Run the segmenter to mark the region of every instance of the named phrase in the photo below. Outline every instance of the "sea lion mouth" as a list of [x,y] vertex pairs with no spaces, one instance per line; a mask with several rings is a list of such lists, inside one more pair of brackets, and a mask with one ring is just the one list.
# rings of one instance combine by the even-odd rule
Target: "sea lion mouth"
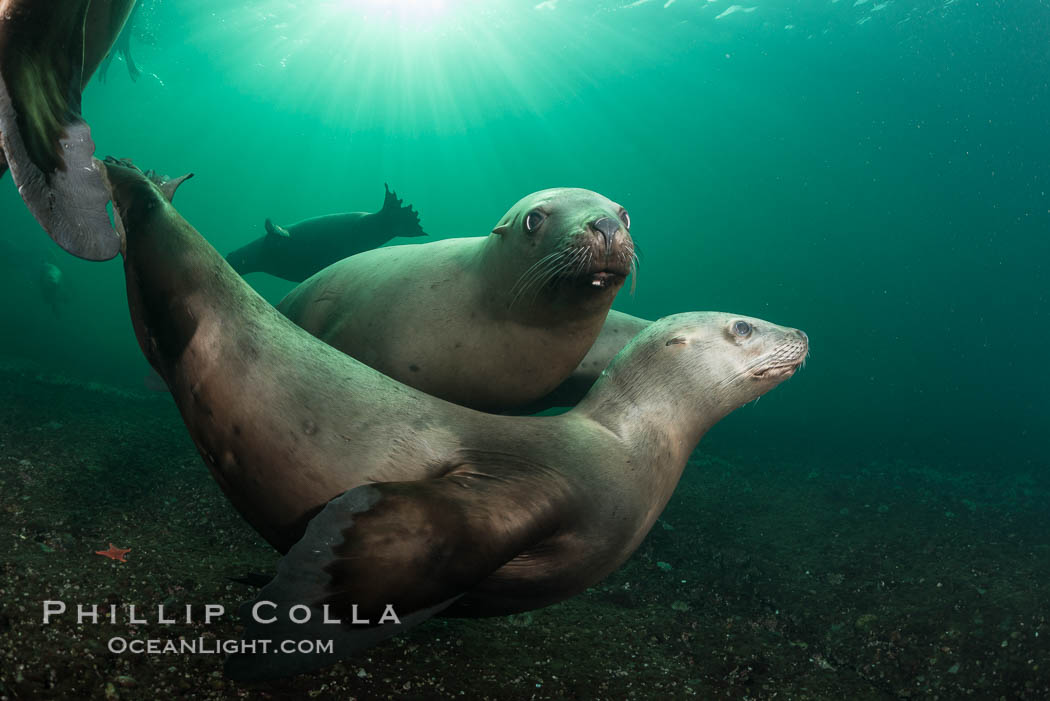
[[605,269],[599,271],[585,274],[580,279],[586,286],[598,289],[604,289],[616,285],[621,285],[628,273],[609,269]]
[[762,362],[758,362],[750,374],[752,378],[767,380],[784,380],[791,376],[804,365],[809,351],[808,340],[803,334],[801,338],[791,340],[780,345],[764,357]]
[[762,368],[752,372],[752,377],[758,379],[785,379],[795,373],[801,365],[801,360],[797,363],[789,365]]

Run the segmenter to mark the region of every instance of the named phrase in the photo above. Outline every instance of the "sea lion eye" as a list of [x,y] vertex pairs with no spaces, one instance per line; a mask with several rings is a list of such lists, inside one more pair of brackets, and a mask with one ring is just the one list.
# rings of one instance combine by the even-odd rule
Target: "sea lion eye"
[[526,215],[525,222],[525,228],[528,233],[534,233],[539,227],[545,218],[546,218],[544,214],[538,210],[532,210]]
[[627,230],[629,230],[631,225],[630,217],[626,210],[623,210],[620,215],[620,218],[624,225]]
[[747,321],[739,320],[733,324],[732,329],[735,334],[740,337],[747,337],[752,331],[752,327]]

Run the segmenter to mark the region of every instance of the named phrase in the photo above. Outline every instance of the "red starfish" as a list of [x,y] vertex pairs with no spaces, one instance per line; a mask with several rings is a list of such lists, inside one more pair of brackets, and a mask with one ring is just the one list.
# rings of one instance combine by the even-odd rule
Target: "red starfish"
[[124,549],[116,547],[110,542],[108,550],[95,551],[95,554],[99,554],[120,562],[126,562],[127,553],[130,553],[130,548]]

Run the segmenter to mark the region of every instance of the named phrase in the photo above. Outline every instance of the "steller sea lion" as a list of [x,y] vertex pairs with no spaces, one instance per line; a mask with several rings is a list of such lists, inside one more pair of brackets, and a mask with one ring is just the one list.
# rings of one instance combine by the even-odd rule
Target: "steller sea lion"
[[[681,314],[655,321],[625,346],[577,408],[559,416],[536,418],[485,414],[426,395],[377,372],[306,333],[265,303],[169,203],[166,194],[138,171],[114,161],[105,168],[122,237],[129,306],[136,335],[144,354],[168,385],[197,448],[232,503],[265,538],[284,554],[276,576],[243,611],[247,641],[333,640],[332,651],[312,654],[240,654],[229,657],[226,671],[237,679],[266,679],[309,671],[383,640],[435,614],[486,616],[526,610],[558,602],[602,580],[635,550],[667,503],[690,454],[706,431],[728,413],[768,391],[793,374],[809,352],[806,334],[756,319],[721,313]],[[350,618],[369,620],[369,625],[354,625]]]
[[527,404],[549,393],[572,373],[597,337],[615,296],[636,264],[629,217],[623,207],[590,190],[560,187],[531,194],[512,206],[488,237],[455,238],[423,244],[395,246],[360,253],[324,269],[295,288],[278,306],[290,319],[319,338],[389,376],[438,397],[485,411],[501,411]]
[[419,224],[419,215],[409,206],[402,206],[402,201],[384,184],[386,192],[382,208],[376,213],[356,212],[327,215],[309,219],[284,227],[273,224],[269,218],[265,222],[266,234],[227,255],[227,260],[238,273],[264,272],[290,281],[300,282],[330,265],[349,256],[378,247],[395,237],[414,237],[426,235]]

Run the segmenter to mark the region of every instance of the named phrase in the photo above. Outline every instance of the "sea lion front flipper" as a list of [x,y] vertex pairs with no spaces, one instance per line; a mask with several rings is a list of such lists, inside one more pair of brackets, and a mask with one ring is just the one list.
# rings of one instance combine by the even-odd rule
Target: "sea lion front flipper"
[[398,198],[395,192],[389,189],[388,184],[384,183],[385,193],[383,206],[378,214],[388,220],[389,230],[393,232],[393,236],[404,237],[412,237],[427,236],[421,226],[418,212],[413,209],[411,205],[404,205],[403,200]]
[[[442,611],[513,558],[555,532],[569,510],[564,504],[568,489],[563,478],[544,468],[510,456],[496,456],[502,470],[493,471],[491,458],[483,468],[463,465],[444,477],[413,482],[370,484],[353,489],[334,499],[310,521],[304,535],[279,562],[276,578],[241,608],[245,641],[293,641],[333,640],[332,651],[306,654],[236,654],[227,659],[226,672],[237,680],[271,679],[306,672],[335,662],[400,633]],[[324,622],[327,614],[330,620],[368,620],[371,625]],[[300,620],[309,612],[309,622],[293,623],[291,615]]]
[[6,160],[22,198],[41,225],[61,247],[76,256],[92,260],[107,260],[120,251],[120,240],[111,223],[106,208],[110,197],[93,157],[94,146],[88,125],[80,118],[81,89],[121,29],[134,0],[62,0],[55,2],[36,2],[29,0],[6,0],[0,20],[0,130],[3,134]]
[[266,238],[267,241],[275,240],[290,239],[292,234],[284,227],[274,224],[271,219],[267,218],[265,221],[265,229],[267,233]]

